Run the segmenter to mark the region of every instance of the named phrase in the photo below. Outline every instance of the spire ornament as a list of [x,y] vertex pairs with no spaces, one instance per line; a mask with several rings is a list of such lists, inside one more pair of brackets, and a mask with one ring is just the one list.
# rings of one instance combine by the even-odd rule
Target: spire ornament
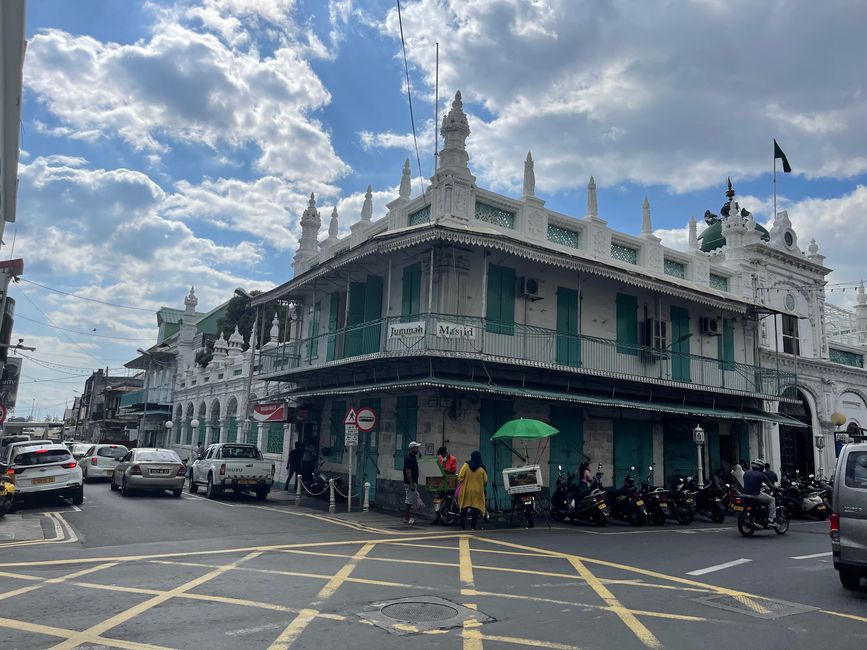
[[470,133],[467,117],[463,110],[461,93],[457,90],[451,109],[443,119],[440,133],[444,139],[444,145],[440,153],[441,168],[457,167],[458,168],[467,169],[468,161],[468,155],[466,149],[466,141]]
[[595,179],[591,176],[588,184],[587,203],[587,215],[591,217],[598,217],[597,195]]
[[404,163],[401,178],[399,189],[399,197],[407,200],[411,198],[411,171],[409,158],[407,158]]
[[338,213],[336,205],[333,208],[329,225],[329,239],[336,240],[338,237],[339,228]]
[[361,212],[361,220],[366,222],[370,222],[372,218],[373,209],[372,198],[372,186],[368,185],[364,201]]
[[689,221],[688,230],[688,247],[690,251],[698,250],[699,247],[697,235],[697,222],[694,216],[691,216]]
[[528,151],[526,159],[524,163],[523,188],[523,197],[531,197],[535,195],[535,185],[534,162],[530,151]]
[[645,196],[642,206],[642,235],[652,235],[652,229],[650,205],[647,196]]

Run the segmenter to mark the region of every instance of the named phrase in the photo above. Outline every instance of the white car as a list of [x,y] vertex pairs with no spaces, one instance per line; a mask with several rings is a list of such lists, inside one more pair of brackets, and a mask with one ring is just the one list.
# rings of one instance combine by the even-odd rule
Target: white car
[[0,455],[0,464],[6,465],[10,465],[12,457],[17,453],[17,449],[19,449],[23,446],[44,447],[53,444],[53,443],[47,441],[33,440],[27,440],[10,443],[4,449],[2,455]]
[[83,456],[93,447],[93,443],[75,443],[70,450],[70,452],[74,459],[78,460]]
[[81,467],[83,475],[83,480],[87,482],[92,479],[101,478],[111,478],[119,461],[128,453],[129,449],[123,445],[107,444],[96,444],[91,447],[78,461]]
[[81,468],[63,444],[30,444],[14,445],[10,450],[11,454],[7,457],[8,463],[0,467],[14,482],[16,491],[16,499],[29,495],[46,495],[53,494],[71,498],[74,505],[80,505],[83,501],[83,481]]

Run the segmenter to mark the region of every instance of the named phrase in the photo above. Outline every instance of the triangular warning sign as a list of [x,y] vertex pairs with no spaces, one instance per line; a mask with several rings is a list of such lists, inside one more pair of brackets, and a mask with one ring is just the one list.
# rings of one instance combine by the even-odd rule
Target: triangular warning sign
[[345,416],[344,420],[344,424],[351,425],[357,425],[357,412],[354,408],[350,407]]

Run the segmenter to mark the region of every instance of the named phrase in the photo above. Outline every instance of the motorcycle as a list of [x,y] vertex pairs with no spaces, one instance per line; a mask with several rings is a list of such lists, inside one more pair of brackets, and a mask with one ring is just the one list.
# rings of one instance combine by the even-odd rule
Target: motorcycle
[[11,511],[14,503],[15,487],[14,483],[4,476],[0,477],[0,517],[2,517],[6,514]]
[[558,476],[553,494],[550,501],[550,511],[552,518],[558,521],[572,520],[577,521],[584,521],[605,527],[609,516],[609,510],[605,500],[605,492],[597,488],[592,488],[587,492],[577,497],[573,493],[573,474],[564,474],[562,466],[558,465]]
[[[628,474],[624,480],[622,488],[611,487],[605,490],[605,498],[608,505],[611,517],[627,522],[635,526],[642,526],[648,518],[648,511],[631,474]],[[598,473],[596,483],[601,483],[601,473]],[[630,469],[634,471],[634,466]]]
[[740,494],[732,501],[732,509],[739,513],[737,523],[740,534],[745,537],[751,537],[758,530],[767,530],[772,528],[776,534],[781,535],[785,534],[789,527],[789,515],[785,507],[780,505],[776,505],[776,521],[773,525],[769,524],[767,506],[753,496]]
[[784,476],[780,482],[781,503],[792,516],[799,518],[809,516],[821,520],[827,518],[827,510],[819,491],[809,487],[804,479],[798,479],[794,482]]
[[[301,481],[303,487],[311,496],[329,499],[329,477],[322,472],[322,467],[325,461],[322,461],[316,470],[312,472],[310,476]],[[334,477],[335,488],[339,489],[342,483],[340,477]],[[341,500],[339,494],[336,495],[337,500]]]
[[722,489],[711,487],[698,488],[695,477],[689,476],[685,478],[677,477],[675,490],[671,492],[672,498],[677,508],[681,507],[680,499],[684,500],[682,504],[691,506],[692,511],[710,519],[715,523],[723,523],[726,509],[723,503],[725,493]]

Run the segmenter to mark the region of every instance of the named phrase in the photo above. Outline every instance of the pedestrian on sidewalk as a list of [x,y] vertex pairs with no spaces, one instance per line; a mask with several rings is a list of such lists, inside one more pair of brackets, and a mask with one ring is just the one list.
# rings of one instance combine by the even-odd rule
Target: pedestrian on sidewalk
[[471,521],[471,526],[473,530],[477,529],[479,513],[484,514],[486,510],[485,486],[488,480],[488,476],[479,451],[473,451],[469,460],[462,466],[458,476],[459,488],[458,503],[460,511],[460,523],[462,531],[466,529],[466,518],[469,513]]
[[405,523],[411,525],[416,522],[412,515],[412,508],[418,504],[421,500],[418,491],[419,470],[417,458],[421,445],[413,440],[407,447],[408,451],[404,459],[403,479],[405,486]]
[[290,482],[294,475],[295,479],[295,489],[297,489],[297,483],[299,479],[302,459],[304,450],[301,441],[296,441],[294,448],[290,452],[288,456],[287,466],[288,474],[286,481],[286,490],[290,492]]
[[301,458],[301,480],[308,480],[308,485],[315,469],[316,457],[312,445],[309,441],[303,447]]

